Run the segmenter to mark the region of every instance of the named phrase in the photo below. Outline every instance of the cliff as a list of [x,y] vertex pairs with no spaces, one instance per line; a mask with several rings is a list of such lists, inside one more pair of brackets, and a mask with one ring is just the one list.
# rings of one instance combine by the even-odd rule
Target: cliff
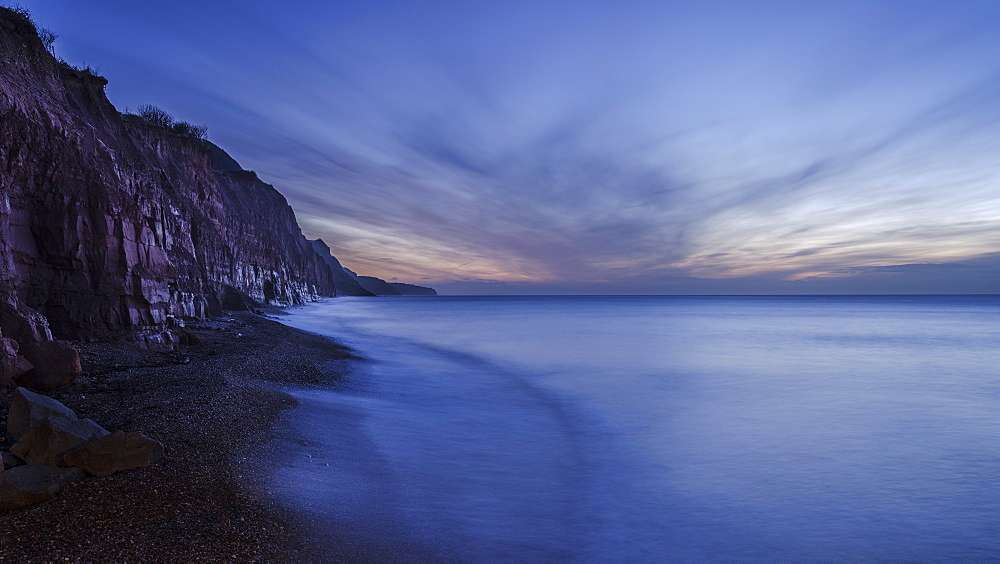
[[379,296],[402,295],[415,295],[436,296],[437,292],[433,288],[420,286],[405,283],[387,282],[379,278],[370,276],[360,276],[342,265],[336,257],[332,255],[330,247],[321,239],[311,241],[317,253],[323,258],[330,268],[333,275],[338,296]]
[[387,284],[401,295],[437,296],[437,292],[433,288],[404,283],[390,282]]
[[355,278],[361,286],[373,294],[379,296],[384,296],[401,295],[400,292],[391,286],[385,281],[376,277],[359,275]]
[[375,294],[363,288],[351,273],[344,268],[336,257],[332,255],[330,247],[321,239],[310,241],[315,251],[320,255],[330,268],[333,277],[337,295],[342,296],[374,296]]
[[50,338],[92,338],[159,327],[174,317],[199,317],[253,301],[287,305],[336,294],[333,272],[300,232],[294,213],[282,195],[212,145],[120,114],[105,97],[106,79],[59,63],[46,51],[29,19],[0,7],[0,333],[9,340],[44,341]]
[[373,295],[380,296],[419,295],[436,296],[437,292],[432,288],[403,283],[389,282],[376,277],[359,275],[349,269],[342,267],[344,272],[357,281],[360,286]]

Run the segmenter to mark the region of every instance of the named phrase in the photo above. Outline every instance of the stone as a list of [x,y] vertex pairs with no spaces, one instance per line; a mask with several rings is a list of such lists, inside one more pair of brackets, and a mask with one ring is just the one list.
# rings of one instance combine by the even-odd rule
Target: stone
[[61,488],[71,482],[85,478],[83,471],[78,468],[61,468],[37,464],[28,464],[11,469],[0,474],[0,515],[52,499]]
[[54,399],[22,388],[17,388],[13,393],[10,404],[7,422],[7,430],[15,440],[19,440],[33,427],[46,419],[55,418],[61,418],[76,420],[77,416],[71,409]]
[[90,475],[99,476],[106,476],[118,471],[144,467],[150,465],[163,457],[163,446],[158,442],[148,438],[139,432],[124,433],[115,432],[94,440],[81,447],[66,453],[63,459],[64,465],[80,467]]
[[35,368],[15,377],[15,381],[18,385],[45,392],[55,391],[72,383],[82,372],[79,355],[75,348],[63,341],[40,342],[21,344],[19,351]]
[[14,369],[14,378],[15,380],[23,374],[34,369],[34,365],[32,363],[22,356],[18,356],[16,362]]
[[0,392],[7,389],[12,383],[17,369],[18,355],[18,342],[9,338],[3,338],[0,333]]
[[7,451],[0,451],[0,468],[5,468],[9,469],[24,464],[24,461],[20,459],[15,455]]
[[140,347],[144,349],[156,352],[166,352],[176,350],[182,339],[175,330],[156,330],[154,331],[139,331],[133,337],[133,341]]
[[97,438],[107,435],[108,432],[90,419],[81,419],[49,418],[34,426],[19,440],[11,448],[11,452],[30,464],[40,464],[57,465],[61,464],[63,455],[69,451],[77,448]]
[[185,328],[180,330],[179,331],[182,345],[183,344],[194,346],[205,344],[206,340],[205,337],[195,332]]
[[[5,329],[5,337],[17,340],[19,343],[49,341],[53,339],[46,317],[39,312],[20,304],[12,294],[0,295],[0,326]],[[0,250],[5,250],[9,253],[11,249],[5,249],[0,244]],[[4,263],[0,260],[0,272]]]

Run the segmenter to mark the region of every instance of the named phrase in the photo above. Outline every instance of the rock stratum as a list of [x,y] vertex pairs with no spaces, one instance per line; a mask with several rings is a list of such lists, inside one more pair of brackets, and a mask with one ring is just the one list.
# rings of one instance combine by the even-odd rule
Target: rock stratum
[[230,294],[239,293],[261,302],[292,304],[335,293],[332,273],[301,233],[292,210],[281,194],[246,170],[214,170],[212,152],[198,139],[122,116],[106,98],[104,78],[60,64],[46,51],[31,24],[4,10],[0,15],[0,229],[4,262],[1,276],[5,292],[23,306],[43,314],[56,338],[90,337],[165,323],[169,315],[198,317],[221,311]]
[[46,382],[33,388],[51,390],[79,371],[79,361],[54,339],[87,339],[132,335],[152,346],[170,346],[178,340],[176,318],[199,318],[260,303],[292,305],[326,296],[375,294],[334,259],[325,243],[306,240],[285,197],[213,144],[118,112],[105,95],[106,78],[63,64],[47,51],[29,17],[0,7],[0,390],[16,379]]

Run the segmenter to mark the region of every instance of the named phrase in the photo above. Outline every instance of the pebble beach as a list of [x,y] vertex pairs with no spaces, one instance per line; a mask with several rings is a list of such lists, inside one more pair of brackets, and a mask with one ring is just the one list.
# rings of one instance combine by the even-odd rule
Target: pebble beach
[[[351,351],[327,338],[296,330],[256,314],[241,312],[187,326],[206,342],[170,352],[152,352],[123,341],[77,343],[85,373],[70,387],[50,395],[82,416],[91,418],[110,431],[140,431],[165,445],[165,458],[151,466],[99,478],[94,477],[65,486],[54,500],[0,517],[0,561],[102,560],[310,560],[318,556],[293,515],[270,502],[266,491],[253,486],[269,466],[259,448],[271,438],[270,430],[282,411],[295,406],[295,400],[275,390],[275,385],[330,386],[347,372]],[[0,398],[0,418],[5,419],[10,395]]]

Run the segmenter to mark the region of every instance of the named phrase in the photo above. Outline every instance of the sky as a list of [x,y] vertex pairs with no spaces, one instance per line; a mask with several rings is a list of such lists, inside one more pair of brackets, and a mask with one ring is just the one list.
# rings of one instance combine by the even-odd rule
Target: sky
[[121,110],[152,102],[182,120],[207,125],[209,138],[288,197],[306,236],[323,238],[346,266],[364,274],[427,285],[449,294],[679,294],[1000,293],[1000,2],[992,0],[600,1],[242,1],[22,0],[39,24],[57,33],[56,54],[76,65],[90,66],[109,79],[108,97]]

